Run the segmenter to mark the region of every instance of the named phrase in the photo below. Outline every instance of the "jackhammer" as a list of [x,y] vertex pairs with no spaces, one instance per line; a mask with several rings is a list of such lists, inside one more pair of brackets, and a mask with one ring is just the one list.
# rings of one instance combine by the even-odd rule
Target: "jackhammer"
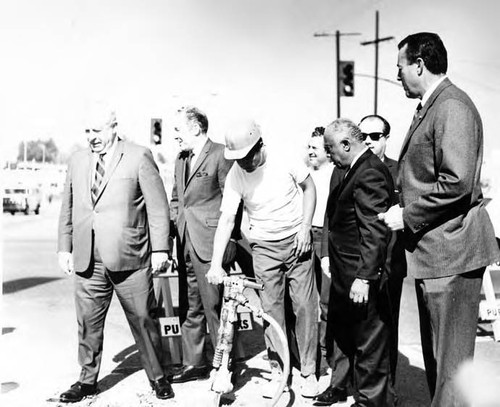
[[223,279],[224,290],[223,291],[223,302],[221,310],[220,323],[218,334],[217,346],[214,352],[213,365],[214,370],[212,373],[213,380],[211,390],[215,392],[214,406],[219,407],[221,395],[233,391],[233,385],[231,381],[231,371],[229,370],[230,356],[233,345],[235,330],[235,326],[238,322],[237,309],[238,305],[246,306],[256,317],[259,317],[268,322],[277,331],[283,346],[282,351],[284,371],[281,376],[282,380],[273,397],[270,406],[275,406],[281,396],[286,385],[289,373],[289,353],[287,337],[276,320],[262,310],[250,304],[248,299],[243,293],[246,287],[258,290],[264,290],[263,284],[249,279],[242,278],[235,276],[228,276]]

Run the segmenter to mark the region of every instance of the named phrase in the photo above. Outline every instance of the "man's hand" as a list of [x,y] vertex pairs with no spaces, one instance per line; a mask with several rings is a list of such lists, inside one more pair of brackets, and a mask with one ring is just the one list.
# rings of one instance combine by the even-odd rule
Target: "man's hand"
[[58,262],[60,267],[66,275],[71,275],[74,271],[73,255],[69,252],[58,252]]
[[301,257],[303,255],[307,253],[311,250],[311,227],[303,224],[301,228],[295,237],[293,247],[294,252],[297,257]]
[[369,281],[356,278],[353,283],[349,294],[349,298],[356,304],[365,304],[368,302],[369,288]]
[[385,213],[378,214],[378,218],[384,222],[388,228],[389,228],[393,231],[396,231],[404,229],[403,216],[403,208],[398,205],[394,205]]
[[213,264],[212,265],[206,275],[208,282],[215,285],[220,284],[223,282],[223,278],[227,276],[226,272],[224,270],[221,266],[217,266]]
[[169,254],[165,252],[153,252],[151,256],[151,262],[152,272],[154,273],[158,273],[164,271],[166,271],[170,266]]
[[321,268],[323,272],[327,277],[331,279],[330,264],[329,258],[330,257],[326,256],[322,258],[321,259]]

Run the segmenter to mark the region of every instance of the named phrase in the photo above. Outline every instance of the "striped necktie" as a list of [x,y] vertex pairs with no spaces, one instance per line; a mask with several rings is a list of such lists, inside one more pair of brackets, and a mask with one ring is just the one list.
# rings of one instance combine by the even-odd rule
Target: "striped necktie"
[[104,154],[99,154],[98,157],[96,164],[95,175],[94,181],[91,190],[92,202],[95,204],[99,195],[100,191],[100,187],[102,183],[104,177],[105,171]]

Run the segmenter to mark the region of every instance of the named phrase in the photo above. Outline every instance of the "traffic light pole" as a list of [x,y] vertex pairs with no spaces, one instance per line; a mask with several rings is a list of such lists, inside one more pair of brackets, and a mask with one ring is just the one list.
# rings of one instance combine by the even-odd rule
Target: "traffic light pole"
[[336,41],[336,79],[337,77],[336,84],[336,96],[337,114],[337,118],[341,118],[340,87],[338,79],[339,75],[340,57],[340,33],[337,29],[335,33]]
[[361,45],[368,45],[375,44],[375,72],[374,79],[375,77],[374,86],[374,114],[377,114],[378,102],[378,71],[379,49],[379,43],[383,41],[387,41],[395,38],[393,36],[381,38],[379,38],[379,13],[380,12],[376,11],[375,32],[375,40],[371,41],[361,42]]
[[330,37],[335,36],[336,40],[336,73],[335,77],[336,87],[336,96],[337,118],[341,117],[340,89],[338,81],[339,74],[340,58],[340,36],[347,36],[360,35],[360,33],[342,33],[336,29],[335,33],[322,32],[314,33],[314,37]]

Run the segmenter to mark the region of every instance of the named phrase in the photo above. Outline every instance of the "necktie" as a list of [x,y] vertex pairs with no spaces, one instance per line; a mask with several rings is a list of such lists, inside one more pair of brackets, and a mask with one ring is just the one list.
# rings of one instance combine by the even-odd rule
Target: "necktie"
[[412,126],[416,124],[418,120],[420,112],[422,108],[422,107],[421,103],[419,103],[416,108],[413,118],[412,122]]
[[95,176],[93,184],[91,190],[92,200],[95,205],[96,202],[100,191],[100,187],[102,183],[102,181],[104,177],[105,171],[104,154],[99,154],[98,157],[96,164]]
[[190,168],[193,155],[194,155],[192,151],[190,151],[185,160],[185,185],[187,184],[190,174]]

